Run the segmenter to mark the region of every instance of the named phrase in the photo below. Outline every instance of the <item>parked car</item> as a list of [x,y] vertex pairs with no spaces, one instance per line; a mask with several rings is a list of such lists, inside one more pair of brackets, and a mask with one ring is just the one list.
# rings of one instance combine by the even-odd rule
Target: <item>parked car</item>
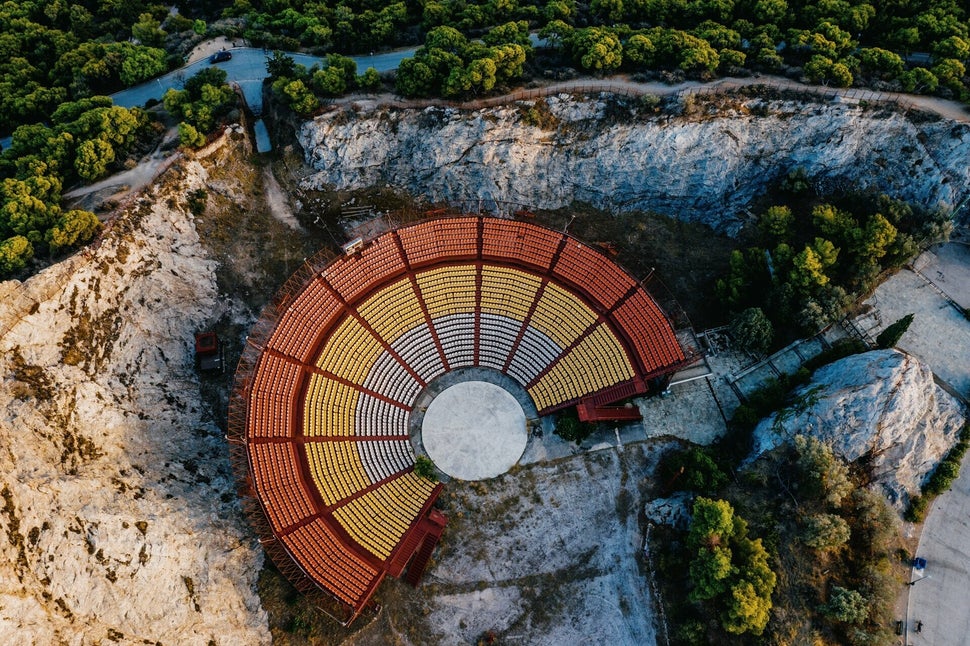
[[231,60],[232,56],[231,52],[223,50],[215,53],[211,56],[209,60],[210,64],[213,64],[217,63]]

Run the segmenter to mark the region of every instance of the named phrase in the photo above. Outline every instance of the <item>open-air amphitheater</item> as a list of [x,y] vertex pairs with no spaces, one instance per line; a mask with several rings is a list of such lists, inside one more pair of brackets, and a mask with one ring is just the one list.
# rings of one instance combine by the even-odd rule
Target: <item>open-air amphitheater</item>
[[[393,230],[348,248],[340,257],[326,254],[309,259],[284,285],[251,332],[239,364],[230,404],[230,441],[247,511],[273,561],[314,603],[346,625],[368,607],[379,584],[387,574],[417,584],[446,525],[446,518],[432,506],[445,485],[417,474],[414,466],[430,421],[413,433],[411,419],[425,415],[419,400],[437,381],[467,371],[500,373],[518,384],[540,416],[575,406],[581,420],[628,419],[632,409],[614,405],[621,400],[666,388],[672,374],[693,359],[678,341],[671,321],[644,286],[604,253],[565,234],[522,221],[476,216],[431,219]],[[465,397],[448,404],[457,408],[491,405]],[[473,449],[472,460],[489,460],[487,444]],[[468,411],[454,411],[458,419],[468,419]],[[526,427],[510,430],[526,438]],[[494,429],[496,438],[506,438],[505,431]]]

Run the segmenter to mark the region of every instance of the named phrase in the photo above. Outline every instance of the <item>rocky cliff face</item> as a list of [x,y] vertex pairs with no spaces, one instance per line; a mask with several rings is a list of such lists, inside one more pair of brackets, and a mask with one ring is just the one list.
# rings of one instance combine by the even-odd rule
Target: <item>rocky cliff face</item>
[[895,350],[881,350],[848,357],[818,370],[810,383],[796,393],[796,403],[789,408],[764,420],[755,430],[753,456],[759,455],[798,434],[810,435],[832,446],[834,452],[849,461],[867,457],[876,482],[895,506],[901,509],[907,504],[910,496],[917,494],[924,480],[954,443],[964,421],[964,414],[959,403],[935,384],[930,369],[913,357]]
[[304,180],[307,188],[357,189],[383,182],[435,200],[511,201],[539,208],[559,208],[577,200],[616,210],[652,209],[679,218],[701,221],[729,233],[740,227],[742,209],[769,185],[798,166],[823,182],[836,183],[849,179],[857,186],[872,188],[928,206],[955,206],[970,188],[970,127],[942,121],[916,122],[901,114],[845,104],[806,104],[758,100],[735,101],[712,116],[676,117],[643,114],[633,100],[578,100],[560,94],[529,114],[530,103],[472,111],[438,108],[412,109],[336,110],[304,124],[297,133],[308,162],[317,172]]
[[181,195],[203,185],[204,169],[190,161],[183,184],[143,200],[113,226],[102,243],[21,283],[0,283],[0,364],[4,378],[0,401],[0,644],[94,644],[98,643],[249,644],[269,642],[265,613],[253,588],[263,559],[237,505],[223,435],[201,403],[192,354],[192,332],[218,312],[214,262],[207,259]]

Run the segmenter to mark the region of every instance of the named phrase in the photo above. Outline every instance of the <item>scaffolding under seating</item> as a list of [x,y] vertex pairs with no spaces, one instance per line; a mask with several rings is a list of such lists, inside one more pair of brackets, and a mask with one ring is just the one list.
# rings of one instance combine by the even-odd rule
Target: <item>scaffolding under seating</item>
[[417,584],[445,527],[445,518],[432,507],[443,486],[417,476],[409,429],[410,414],[423,388],[449,370],[474,365],[502,372],[518,382],[532,398],[541,415],[575,404],[584,420],[638,418],[637,407],[612,404],[648,391],[686,362],[667,316],[639,283],[604,254],[563,233],[529,223],[478,216],[431,220],[396,229],[346,250],[344,255],[324,263],[309,259],[267,312],[268,328],[249,340],[252,359],[241,360],[230,406],[230,438],[238,447],[246,477],[242,490],[258,500],[261,539],[287,576],[318,589],[345,611],[340,620],[349,623],[364,610],[384,576],[402,576]]

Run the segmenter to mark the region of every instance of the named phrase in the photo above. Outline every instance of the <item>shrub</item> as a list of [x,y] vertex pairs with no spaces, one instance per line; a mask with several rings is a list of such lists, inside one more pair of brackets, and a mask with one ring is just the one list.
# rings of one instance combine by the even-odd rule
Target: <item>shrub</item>
[[850,535],[850,528],[846,521],[838,515],[822,513],[811,516],[805,521],[803,531],[800,537],[804,544],[816,550],[825,550],[837,548],[848,542]]
[[683,490],[696,492],[707,495],[715,493],[725,486],[728,480],[727,475],[722,471],[711,457],[708,451],[700,447],[693,446],[688,449],[667,454],[662,461],[659,468],[659,475],[662,483],[677,491]]
[[741,349],[758,354],[765,354],[770,347],[774,334],[773,326],[760,307],[750,307],[741,312],[731,323],[730,334]]
[[869,605],[867,601],[859,592],[837,586],[833,586],[828,602],[819,608],[820,612],[832,618],[845,623],[860,624],[865,621],[869,613]]
[[431,459],[424,455],[420,455],[416,457],[414,470],[417,475],[433,482],[437,482],[437,471],[435,466]]
[[574,411],[562,412],[556,421],[556,426],[554,432],[556,435],[567,441],[573,441],[578,445],[592,433],[595,429],[595,425],[587,422],[581,422]]

